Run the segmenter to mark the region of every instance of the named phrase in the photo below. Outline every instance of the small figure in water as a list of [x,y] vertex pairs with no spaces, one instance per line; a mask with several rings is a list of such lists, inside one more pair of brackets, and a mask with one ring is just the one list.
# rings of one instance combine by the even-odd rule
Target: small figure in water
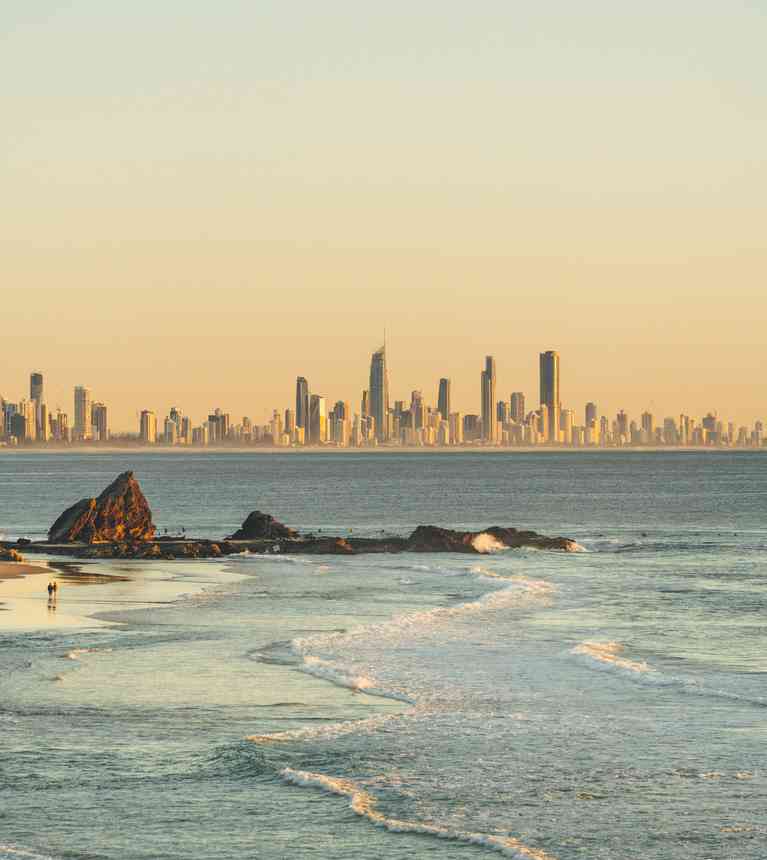
[[49,581],[47,588],[49,599],[53,597],[54,588],[53,583]]

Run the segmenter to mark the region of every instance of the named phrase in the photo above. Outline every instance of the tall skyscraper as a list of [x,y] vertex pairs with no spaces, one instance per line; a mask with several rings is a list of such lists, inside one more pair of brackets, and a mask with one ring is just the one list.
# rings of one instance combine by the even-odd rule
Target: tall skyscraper
[[586,427],[591,427],[596,425],[598,409],[596,403],[592,402],[588,402],[585,407],[584,422]]
[[309,389],[307,380],[303,377],[299,375],[296,382],[296,397],[295,420],[296,427],[304,428],[304,433],[306,438],[306,429],[308,425],[309,407]]
[[375,432],[376,438],[379,442],[388,441],[388,431],[389,395],[388,374],[386,362],[386,351],[384,345],[374,352],[371,358],[368,395],[368,405],[369,413],[375,420]]
[[38,405],[44,401],[44,383],[42,373],[38,372],[34,372],[30,374],[30,399],[38,404]]
[[308,444],[323,444],[326,440],[327,436],[326,431],[327,423],[326,402],[323,396],[312,394],[310,398],[308,420]]
[[496,384],[496,377],[495,362],[493,356],[486,356],[484,369],[481,374],[481,401],[482,439],[487,442],[494,442],[497,438],[497,426],[495,392]]
[[451,382],[449,378],[441,378],[439,383],[438,398],[438,410],[441,416],[444,421],[449,421],[451,409]]
[[92,406],[92,422],[93,432],[97,440],[103,442],[109,440],[108,415],[107,407],[103,403],[95,402]]
[[143,410],[140,416],[140,436],[143,444],[155,444],[157,440],[157,419],[155,413],[148,410]]
[[510,416],[511,420],[521,424],[525,420],[525,396],[523,392],[515,392],[511,394],[510,401]]
[[92,435],[92,421],[91,392],[88,388],[81,386],[76,386],[74,390],[74,436],[79,441],[83,441],[91,439]]
[[42,410],[41,408],[44,402],[44,394],[43,375],[39,372],[32,372],[30,375],[30,400],[34,405],[36,416],[36,437],[43,440],[47,439],[47,429],[43,425]]
[[547,442],[558,442],[559,438],[560,412],[561,408],[560,393],[560,365],[559,354],[555,351],[548,351],[540,354],[540,404],[548,408],[547,435]]

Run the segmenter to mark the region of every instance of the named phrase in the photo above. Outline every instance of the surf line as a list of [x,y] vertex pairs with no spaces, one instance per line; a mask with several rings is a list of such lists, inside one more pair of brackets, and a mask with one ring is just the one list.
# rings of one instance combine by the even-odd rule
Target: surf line
[[557,860],[553,856],[540,849],[536,849],[526,845],[514,837],[490,835],[466,831],[454,831],[439,826],[398,819],[388,818],[377,809],[377,801],[373,796],[351,780],[331,777],[321,774],[289,768],[285,768],[279,773],[285,782],[298,786],[318,788],[333,795],[349,797],[351,810],[357,815],[366,819],[374,825],[394,833],[410,833],[433,836],[439,838],[487,848],[517,860]]

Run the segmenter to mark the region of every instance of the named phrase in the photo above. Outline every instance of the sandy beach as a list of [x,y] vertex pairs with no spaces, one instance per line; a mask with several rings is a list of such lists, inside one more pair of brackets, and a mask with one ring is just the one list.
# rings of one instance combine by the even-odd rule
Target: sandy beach
[[49,567],[42,565],[37,565],[24,562],[0,562],[0,581],[19,578],[47,572],[50,573]]

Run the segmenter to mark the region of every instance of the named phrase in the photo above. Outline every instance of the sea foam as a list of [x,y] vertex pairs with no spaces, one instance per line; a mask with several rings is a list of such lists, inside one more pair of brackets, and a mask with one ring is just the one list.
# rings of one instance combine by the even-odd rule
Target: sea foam
[[387,817],[378,810],[376,798],[352,781],[307,771],[285,768],[279,773],[285,781],[297,786],[318,788],[332,794],[349,798],[351,808],[358,816],[365,818],[373,824],[394,833],[414,833],[488,848],[517,860],[556,860],[553,856],[541,850],[530,847],[513,837],[454,830],[434,824],[429,824]]

